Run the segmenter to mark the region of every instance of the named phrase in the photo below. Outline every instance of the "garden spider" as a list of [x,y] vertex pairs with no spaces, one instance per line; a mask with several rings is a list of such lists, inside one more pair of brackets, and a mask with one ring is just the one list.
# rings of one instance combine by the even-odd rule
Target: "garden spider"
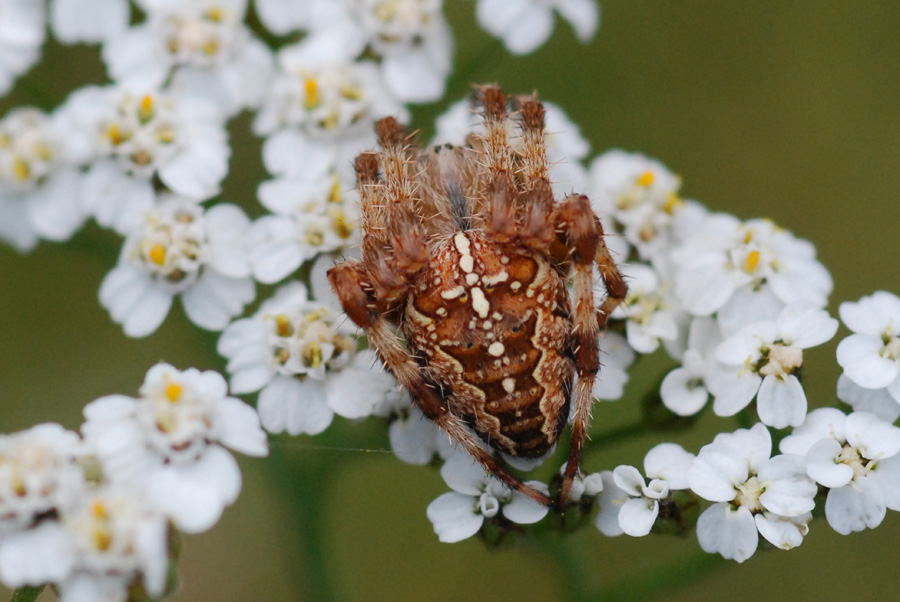
[[[383,118],[375,125],[380,151],[360,154],[355,163],[361,203],[362,259],[339,262],[327,275],[349,317],[364,331],[386,367],[409,392],[423,413],[507,486],[547,506],[554,504],[550,496],[531,487],[506,469],[478,440],[512,456],[531,458],[545,454],[557,441],[574,404],[571,447],[556,505],[564,509],[579,468],[599,363],[598,336],[612,310],[626,297],[626,286],[604,242],[602,225],[584,195],[571,195],[556,203],[549,182],[544,131],[544,107],[534,96],[517,99],[518,111],[511,116],[521,129],[521,152],[509,146],[507,97],[499,87],[490,84],[478,90],[485,131],[484,136],[470,135],[465,147],[442,146],[421,150],[393,117]],[[594,306],[592,277],[595,261],[609,293],[599,309]],[[573,272],[574,299],[565,285]]]

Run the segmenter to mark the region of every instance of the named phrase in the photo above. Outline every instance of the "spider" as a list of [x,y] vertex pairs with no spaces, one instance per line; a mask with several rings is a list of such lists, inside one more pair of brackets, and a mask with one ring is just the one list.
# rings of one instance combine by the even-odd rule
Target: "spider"
[[[380,151],[360,154],[354,162],[361,202],[362,259],[338,262],[327,275],[350,319],[362,328],[387,369],[407,389],[422,412],[507,486],[549,507],[555,503],[550,496],[525,484],[496,459],[493,450],[524,458],[541,457],[557,443],[574,403],[571,445],[556,506],[564,509],[578,471],[592,402],[592,389],[599,366],[598,337],[613,309],[624,299],[627,287],[603,240],[603,229],[586,196],[572,195],[555,202],[548,177],[544,108],[535,95],[516,99],[518,110],[510,116],[505,92],[494,84],[478,88],[485,134],[469,136],[464,147],[445,145],[421,150],[394,117],[382,118],[375,126]],[[599,310],[595,307],[592,282],[594,261],[609,291]],[[521,152],[512,148],[506,131],[509,118],[521,129]],[[570,274],[575,285],[572,299],[566,286]]]

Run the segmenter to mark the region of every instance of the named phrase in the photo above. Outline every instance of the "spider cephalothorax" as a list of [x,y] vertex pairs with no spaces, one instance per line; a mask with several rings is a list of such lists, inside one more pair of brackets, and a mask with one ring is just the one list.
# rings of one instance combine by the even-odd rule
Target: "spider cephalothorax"
[[[519,457],[537,457],[554,446],[574,404],[572,444],[558,504],[564,506],[578,469],[591,405],[593,382],[599,367],[598,335],[612,309],[624,298],[627,289],[603,241],[603,230],[586,197],[577,194],[556,202],[551,192],[544,139],[544,108],[535,97],[520,98],[513,118],[521,131],[521,150],[513,150],[507,136],[507,98],[500,88],[488,85],[478,91],[485,125],[485,135],[471,135],[465,147],[442,146],[420,150],[394,118],[384,118],[375,125],[381,151],[359,155],[356,168],[362,207],[362,260],[340,262],[328,275],[349,317],[364,330],[387,368],[405,386],[424,413],[507,485],[544,504],[552,503],[548,496],[524,484],[479,444],[478,437],[495,449]],[[609,293],[601,308],[595,308],[592,290],[592,265],[596,261]],[[575,286],[572,301],[566,286],[571,274]]]

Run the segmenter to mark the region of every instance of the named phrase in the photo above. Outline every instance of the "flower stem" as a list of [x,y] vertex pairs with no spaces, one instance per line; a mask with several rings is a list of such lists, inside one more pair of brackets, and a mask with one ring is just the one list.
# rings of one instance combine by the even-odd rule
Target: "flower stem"
[[12,602],[35,602],[46,586],[41,586],[33,587],[29,586],[13,591],[10,600]]

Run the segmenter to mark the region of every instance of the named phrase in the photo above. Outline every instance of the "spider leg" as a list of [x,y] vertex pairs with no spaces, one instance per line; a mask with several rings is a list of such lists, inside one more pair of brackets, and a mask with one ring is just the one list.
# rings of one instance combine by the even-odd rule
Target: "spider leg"
[[486,189],[486,211],[485,230],[496,242],[507,242],[514,239],[517,233],[516,217],[518,198],[511,161],[511,153],[508,141],[506,125],[508,116],[506,95],[498,86],[488,86],[479,90],[479,96],[484,112],[484,125],[486,131],[484,141],[484,165],[488,179]]
[[561,510],[565,508],[573,482],[579,470],[593,399],[592,389],[599,367],[599,356],[598,343],[599,327],[594,308],[592,266],[602,240],[600,228],[586,196],[580,195],[568,197],[556,206],[553,223],[569,249],[574,272],[574,299],[572,343],[578,378],[573,397],[574,411],[571,445],[557,506]]
[[597,313],[598,325],[600,329],[605,329],[609,317],[612,312],[625,298],[627,294],[627,286],[604,240],[604,232],[600,219],[596,217],[596,221],[599,237],[595,260],[607,290],[607,295]]
[[530,247],[546,252],[555,237],[553,223],[550,218],[553,211],[554,199],[548,173],[547,151],[544,133],[545,125],[545,109],[535,95],[530,97],[519,98],[519,118],[524,146],[520,159],[520,168],[523,185],[524,223],[519,235],[522,242]]
[[421,367],[401,344],[388,322],[378,311],[376,301],[367,287],[365,269],[362,263],[357,261],[346,261],[338,264],[328,272],[328,277],[349,317],[366,332],[370,343],[375,349],[385,366],[410,393],[413,400],[428,418],[434,422],[465,450],[508,487],[544,505],[550,506],[553,502],[547,495],[527,485],[518,477],[501,466],[493,456],[482,448],[477,438],[469,431],[461,420],[450,412],[436,386],[424,377]]

